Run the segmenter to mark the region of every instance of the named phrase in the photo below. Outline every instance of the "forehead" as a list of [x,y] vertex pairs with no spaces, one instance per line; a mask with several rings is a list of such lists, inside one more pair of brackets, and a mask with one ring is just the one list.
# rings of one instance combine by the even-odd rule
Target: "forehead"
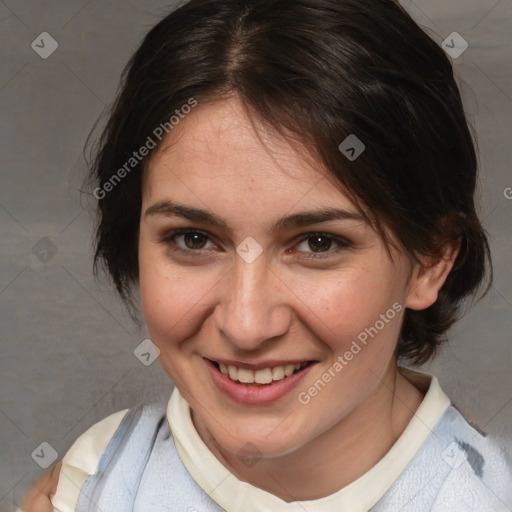
[[[331,209],[356,214],[360,212],[342,185],[328,172],[320,161],[314,159],[305,147],[291,142],[249,116],[241,103],[236,98],[199,104],[170,131],[148,161],[144,172],[141,215],[144,216],[148,208],[162,202],[173,202],[206,211],[226,220],[233,231],[265,233],[266,226],[277,225],[281,219],[300,213]],[[367,222],[375,217],[364,204],[358,204],[369,218],[357,221],[358,228],[372,238],[378,237],[374,227]],[[388,238],[392,243],[400,245],[393,231],[381,220],[381,224]]]
[[162,193],[166,184],[170,186],[178,182],[211,193],[213,186],[218,194],[223,188],[230,188],[233,194],[242,191],[258,191],[271,197],[287,191],[297,197],[311,195],[333,201],[346,207],[351,203],[335,181],[325,170],[321,162],[313,159],[303,146],[285,139],[269,127],[264,126],[248,115],[242,104],[235,97],[213,103],[200,104],[182,119],[165,138],[146,166],[143,195],[145,201]]

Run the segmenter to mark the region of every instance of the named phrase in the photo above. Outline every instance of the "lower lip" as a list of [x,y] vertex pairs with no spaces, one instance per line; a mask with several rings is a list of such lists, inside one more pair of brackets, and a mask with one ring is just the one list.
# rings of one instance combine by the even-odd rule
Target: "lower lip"
[[214,382],[221,391],[231,399],[238,403],[255,405],[270,403],[278,400],[284,396],[297,386],[302,379],[307,375],[315,363],[310,364],[301,370],[281,380],[265,385],[253,385],[240,383],[232,380],[215,367],[209,360],[205,360],[211,376]]

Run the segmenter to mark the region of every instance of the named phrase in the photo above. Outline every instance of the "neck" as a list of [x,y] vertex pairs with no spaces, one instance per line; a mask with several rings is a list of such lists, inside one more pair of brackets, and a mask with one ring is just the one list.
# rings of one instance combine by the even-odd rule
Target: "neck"
[[255,466],[248,467],[242,463],[240,459],[220,446],[193,414],[193,419],[199,434],[207,446],[220,461],[239,479],[273,494],[286,502],[314,500],[334,493],[353,482],[369,470],[387,453],[403,432],[421,403],[424,395],[397,371],[396,365],[393,365],[373,392],[355,409],[347,416],[324,433],[294,452],[282,457],[260,459]]

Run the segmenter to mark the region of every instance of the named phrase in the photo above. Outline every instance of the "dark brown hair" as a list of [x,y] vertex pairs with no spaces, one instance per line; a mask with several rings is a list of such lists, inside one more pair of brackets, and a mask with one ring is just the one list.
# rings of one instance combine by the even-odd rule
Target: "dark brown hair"
[[[133,286],[138,281],[138,235],[143,167],[148,155],[130,169],[125,166],[135,151],[149,142],[158,126],[170,129],[169,119],[192,98],[201,103],[236,94],[251,113],[281,133],[300,141],[319,160],[356,203],[388,245],[383,226],[391,228],[407,252],[414,256],[436,254],[441,241],[460,236],[462,248],[435,304],[420,311],[406,310],[396,355],[417,365],[430,359],[457,317],[464,299],[476,292],[487,277],[490,285],[492,274],[489,245],[473,204],[478,169],[475,148],[449,58],[394,0],[193,0],[176,9],[150,30],[124,70],[119,92],[94,155],[90,177],[95,186],[99,214],[96,232],[95,271],[102,262],[134,318]],[[364,152],[352,162],[338,147],[351,133],[365,144]],[[129,170],[111,186],[113,176],[123,167]]]

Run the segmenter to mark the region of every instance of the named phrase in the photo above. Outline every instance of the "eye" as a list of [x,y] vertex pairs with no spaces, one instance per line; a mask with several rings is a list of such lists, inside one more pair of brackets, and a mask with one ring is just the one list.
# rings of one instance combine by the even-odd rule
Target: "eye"
[[203,251],[208,250],[207,243],[209,240],[208,234],[191,228],[179,228],[181,229],[176,229],[160,238],[160,242],[172,250],[190,254],[197,253],[199,254]]
[[[213,248],[217,247],[211,240],[209,234],[192,228],[181,228],[172,231],[162,236],[159,241],[170,250],[192,256],[202,256]],[[344,248],[351,247],[349,243],[330,234],[322,233],[309,233],[301,238],[298,243],[294,248],[287,251],[289,253],[299,253],[300,259],[310,259],[315,260],[328,258],[340,253]],[[207,246],[209,242],[212,246]]]
[[[309,259],[322,258],[327,258],[340,252],[345,248],[349,247],[350,243],[325,233],[310,233],[301,239],[298,245],[296,247],[300,250],[297,252],[302,252],[306,253],[306,256],[301,256]],[[336,247],[335,249],[331,250],[333,243]]]

